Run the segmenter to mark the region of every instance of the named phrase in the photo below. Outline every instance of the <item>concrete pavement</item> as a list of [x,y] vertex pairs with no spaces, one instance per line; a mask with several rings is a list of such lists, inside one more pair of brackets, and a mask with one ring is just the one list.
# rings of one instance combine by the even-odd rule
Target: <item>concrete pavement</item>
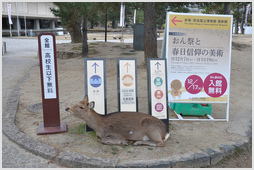
[[[37,40],[31,39],[22,39],[5,38],[1,39],[7,43],[7,52],[2,58],[2,113],[3,123],[9,118],[11,114],[10,112],[12,105],[15,109],[15,102],[11,101],[13,97],[17,98],[18,93],[15,92],[15,89],[18,90],[19,86],[29,73],[29,70],[34,66],[39,64],[39,61],[37,57]],[[58,167],[57,165],[50,163],[50,161],[42,158],[29,152],[16,144],[17,143],[13,142],[3,134],[2,137],[2,167],[5,168],[49,168]]]

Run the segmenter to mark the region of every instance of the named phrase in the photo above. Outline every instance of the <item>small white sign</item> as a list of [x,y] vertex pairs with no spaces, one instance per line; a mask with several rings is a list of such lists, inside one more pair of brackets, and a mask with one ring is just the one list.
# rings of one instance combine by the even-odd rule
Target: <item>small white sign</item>
[[137,110],[137,103],[136,98],[137,94],[136,89],[136,60],[129,60],[131,59],[125,60],[120,59],[118,60],[119,64],[119,74],[118,72],[119,78],[119,88],[120,98],[119,96],[120,111],[131,111],[136,112]]
[[104,60],[102,59],[86,59],[86,64],[85,71],[87,76],[86,77],[87,94],[89,98],[89,101],[94,101],[95,103],[95,105],[94,110],[98,113],[104,115],[106,114],[105,105],[105,93],[104,74]]
[[44,98],[47,99],[54,99],[57,97],[56,94],[56,83],[55,70],[54,51],[54,46],[53,39],[52,35],[42,35],[40,38],[41,46],[42,64],[43,77],[44,91]]
[[14,23],[12,23],[11,14],[11,4],[7,4],[8,12],[8,20],[10,25]]
[[151,115],[152,115],[160,119],[167,119],[167,93],[166,69],[166,64],[165,60],[153,60],[151,59],[149,63],[150,64],[149,77],[150,83],[149,81],[150,87],[150,97],[151,105],[150,107],[151,111]]

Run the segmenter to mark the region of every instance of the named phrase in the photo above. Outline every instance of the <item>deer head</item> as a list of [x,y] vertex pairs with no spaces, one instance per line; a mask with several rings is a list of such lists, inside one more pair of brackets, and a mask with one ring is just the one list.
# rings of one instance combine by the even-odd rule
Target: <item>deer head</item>
[[69,112],[74,115],[74,116],[79,118],[85,120],[86,117],[89,116],[90,111],[94,108],[95,104],[95,102],[93,101],[89,103],[88,96],[86,95],[83,100],[78,103],[71,106],[68,106],[65,110]]

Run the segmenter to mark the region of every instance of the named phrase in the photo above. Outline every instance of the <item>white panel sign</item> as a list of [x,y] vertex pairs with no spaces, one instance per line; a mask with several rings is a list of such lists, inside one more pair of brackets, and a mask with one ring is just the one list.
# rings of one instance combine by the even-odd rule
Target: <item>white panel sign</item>
[[148,60],[149,68],[149,81],[150,79],[149,86],[150,90],[149,101],[151,102],[150,105],[150,114],[160,119],[167,119],[167,93],[166,68],[166,63],[164,59],[163,60],[159,59],[155,60],[156,59],[150,59],[152,60]]
[[214,15],[194,14],[172,13],[168,13],[167,28],[167,47],[166,56],[168,59],[168,88],[169,92],[168,97],[169,102],[188,102],[186,103],[194,102],[217,103],[227,103],[229,99],[230,69],[231,56],[232,22],[232,15]]
[[134,59],[119,59],[118,62],[119,69],[118,76],[119,80],[118,82],[119,92],[118,90],[119,96],[119,104],[120,106],[119,111],[134,111],[134,112],[138,111],[137,107],[137,103],[136,99],[137,95],[137,88],[136,83],[137,85],[136,78],[136,60]]
[[105,105],[105,84],[104,61],[103,59],[85,59],[86,64],[85,68],[86,78],[86,89],[87,87],[86,94],[88,95],[90,103],[92,101],[96,102],[95,103],[95,107],[94,110],[98,113],[103,115],[106,114]]
[[51,35],[42,35],[40,38],[41,46],[42,64],[43,79],[44,87],[44,98],[47,99],[52,99],[56,98],[56,87],[55,68],[54,53],[54,49],[53,36]]

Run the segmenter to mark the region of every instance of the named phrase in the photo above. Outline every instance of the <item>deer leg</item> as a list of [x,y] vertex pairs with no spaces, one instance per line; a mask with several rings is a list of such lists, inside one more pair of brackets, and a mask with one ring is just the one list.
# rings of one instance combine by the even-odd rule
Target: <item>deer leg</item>
[[155,130],[156,131],[151,131],[147,133],[147,135],[151,142],[155,144],[155,146],[159,146],[162,147],[166,145],[164,144],[160,133],[161,132],[159,132]]
[[127,141],[120,135],[116,134],[106,134],[108,135],[104,135],[101,140],[101,143],[104,144],[108,145],[112,144],[113,145],[128,145]]
[[156,143],[154,143],[151,141],[145,141],[141,140],[143,141],[137,141],[131,145],[134,145],[132,146],[145,145],[152,146],[156,146]]

